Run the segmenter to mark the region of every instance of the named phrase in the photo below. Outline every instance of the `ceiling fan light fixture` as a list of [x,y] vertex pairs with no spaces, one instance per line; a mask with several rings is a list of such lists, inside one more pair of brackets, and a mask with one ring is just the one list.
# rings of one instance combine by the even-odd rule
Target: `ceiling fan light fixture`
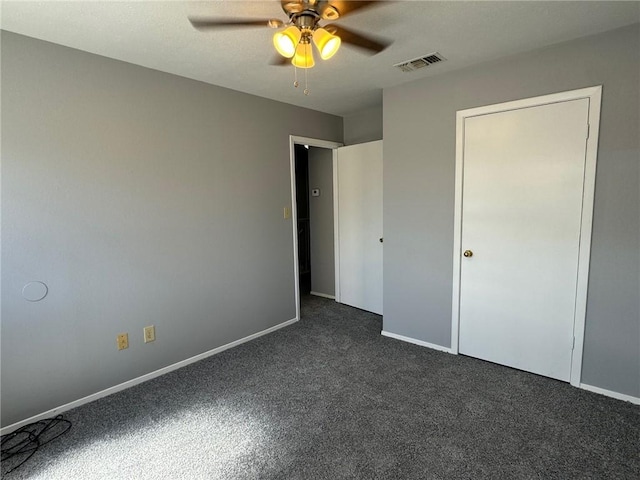
[[303,69],[312,68],[315,64],[313,56],[313,50],[309,41],[302,40],[298,45],[295,51],[295,54],[292,60],[292,63],[295,67]]
[[301,34],[300,30],[295,26],[292,25],[281,31],[274,33],[273,40],[274,46],[280,55],[286,58],[292,58],[296,52],[296,48],[300,42]]
[[325,29],[319,26],[313,33],[313,40],[320,53],[320,57],[324,60],[331,58],[338,50],[341,44],[341,39],[337,36],[330,33]]

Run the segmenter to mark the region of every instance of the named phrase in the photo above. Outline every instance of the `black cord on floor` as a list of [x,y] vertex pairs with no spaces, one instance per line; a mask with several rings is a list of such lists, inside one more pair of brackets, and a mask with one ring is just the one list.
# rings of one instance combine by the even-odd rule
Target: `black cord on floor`
[[17,469],[30,459],[36,452],[39,448],[66,433],[69,431],[72,425],[70,421],[62,418],[62,414],[52,418],[46,419],[26,425],[8,434],[2,435],[1,440],[1,454],[2,474],[3,476]]

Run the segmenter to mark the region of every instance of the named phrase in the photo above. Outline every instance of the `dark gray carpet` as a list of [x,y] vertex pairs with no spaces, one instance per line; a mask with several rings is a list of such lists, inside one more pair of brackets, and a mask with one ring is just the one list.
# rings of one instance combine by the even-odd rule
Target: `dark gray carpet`
[[454,479],[575,478],[640,479],[640,407],[574,388],[567,384],[469,358],[446,354],[380,336],[382,318],[317,297],[304,297],[301,322],[172,373],[64,414],[74,424],[71,432],[44,447],[31,460],[6,478],[75,479]]

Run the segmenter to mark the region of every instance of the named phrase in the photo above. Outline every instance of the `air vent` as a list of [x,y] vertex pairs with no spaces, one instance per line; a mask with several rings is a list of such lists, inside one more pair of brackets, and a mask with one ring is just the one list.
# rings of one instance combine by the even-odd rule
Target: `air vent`
[[442,55],[437,52],[435,52],[424,56],[393,65],[404,72],[411,72],[446,60]]

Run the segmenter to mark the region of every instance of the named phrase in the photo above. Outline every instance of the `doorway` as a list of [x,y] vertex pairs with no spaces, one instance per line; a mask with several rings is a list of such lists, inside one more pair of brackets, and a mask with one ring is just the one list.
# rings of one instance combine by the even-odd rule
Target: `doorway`
[[294,270],[297,318],[300,319],[300,299],[302,293],[332,298],[339,302],[382,315],[382,140],[344,147],[336,143],[291,136],[290,141],[294,256]]
[[290,149],[292,196],[292,219],[293,227],[296,318],[300,320],[300,301],[306,295],[313,295],[335,299],[335,249],[334,218],[335,150],[343,144],[304,137],[290,136]]
[[456,166],[456,186],[452,352],[461,353],[579,385],[580,378],[586,302],[601,88],[584,89],[458,112]]
[[334,248],[335,238],[334,234],[333,151],[329,149],[307,145],[295,145],[296,209],[297,214],[299,287],[302,298],[306,295],[313,295],[333,299],[335,298],[335,255]]

